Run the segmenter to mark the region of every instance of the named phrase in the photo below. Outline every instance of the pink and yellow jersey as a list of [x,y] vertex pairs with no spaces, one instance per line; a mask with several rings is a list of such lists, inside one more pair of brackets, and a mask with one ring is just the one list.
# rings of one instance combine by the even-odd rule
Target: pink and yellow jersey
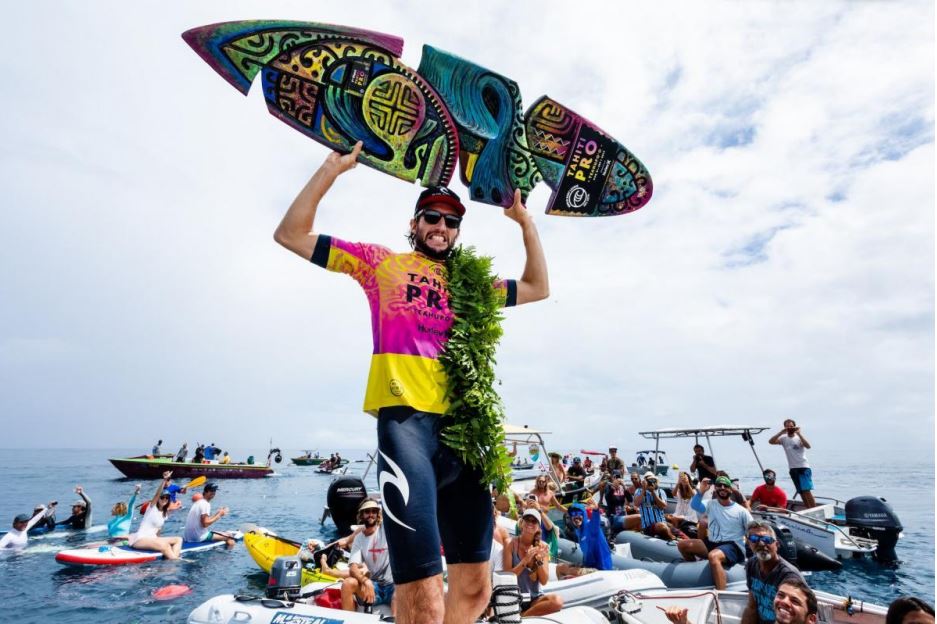
[[[373,350],[363,410],[376,416],[381,407],[409,406],[419,411],[444,414],[448,406],[445,396],[446,376],[437,359],[446,341],[453,320],[448,304],[445,264],[414,252],[398,254],[382,246],[362,243],[351,243],[325,235],[319,235],[311,258],[312,262],[331,271],[349,274],[363,287],[370,306],[373,337]],[[516,304],[516,283],[512,280],[499,280],[493,285],[502,295],[505,307]]]

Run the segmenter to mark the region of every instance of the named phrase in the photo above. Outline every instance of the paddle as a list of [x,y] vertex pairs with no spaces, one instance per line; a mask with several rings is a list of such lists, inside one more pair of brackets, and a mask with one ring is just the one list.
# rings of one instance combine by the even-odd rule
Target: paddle
[[302,543],[292,540],[270,533],[263,528],[251,523],[247,523],[241,527],[242,533],[249,533],[249,532],[265,536],[299,548],[303,547]]
[[207,476],[203,475],[193,479],[182,487],[184,489],[199,487],[203,485],[207,480]]

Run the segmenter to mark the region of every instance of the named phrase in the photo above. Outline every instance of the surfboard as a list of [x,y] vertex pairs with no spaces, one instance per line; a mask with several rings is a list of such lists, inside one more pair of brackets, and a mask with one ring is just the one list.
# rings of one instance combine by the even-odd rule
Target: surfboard
[[[63,565],[109,566],[139,564],[158,560],[163,558],[163,553],[154,551],[140,550],[127,546],[125,541],[118,544],[106,543],[89,544],[81,548],[62,550],[55,555],[55,560]],[[182,557],[189,554],[222,548],[226,542],[220,541],[213,542],[183,542],[181,552]],[[238,541],[244,536],[239,532],[235,532],[230,536]]]
[[186,31],[181,37],[221,76],[245,95],[257,74],[261,74],[262,90],[270,113],[294,129],[332,149],[346,154],[358,140],[364,142],[360,162],[409,182],[419,181],[423,186],[448,184],[454,171],[458,153],[457,129],[442,99],[418,73],[398,60],[403,48],[403,39],[381,33],[325,24],[273,20],[229,22],[209,25]]
[[511,205],[515,188],[525,197],[542,180],[553,190],[546,211],[550,215],[595,217],[627,214],[645,206],[652,196],[653,184],[648,170],[633,153],[597,125],[552,98],[541,96],[524,114],[520,87],[514,80],[443,50],[425,44],[417,72],[400,62],[404,40],[391,35],[342,26],[288,21],[243,21],[208,25],[184,32],[183,39],[220,75],[245,95],[258,72],[269,111],[290,126],[334,150],[347,153],[358,139],[365,143],[360,161],[381,171],[424,186],[448,184],[458,160],[460,176],[472,200],[505,207]]

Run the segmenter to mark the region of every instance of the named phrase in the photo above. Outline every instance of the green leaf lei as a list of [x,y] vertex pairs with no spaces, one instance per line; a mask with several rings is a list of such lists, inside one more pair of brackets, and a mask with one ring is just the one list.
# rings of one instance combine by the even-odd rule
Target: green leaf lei
[[496,278],[491,269],[492,259],[486,256],[477,256],[473,247],[464,248],[460,246],[452,250],[447,262],[449,307],[454,317],[448,340],[438,358],[447,376],[447,423],[441,434],[442,441],[456,452],[467,465],[480,469],[483,474],[482,483],[495,485],[499,492],[505,492],[510,482],[510,458],[504,445],[504,407],[494,385],[496,380],[494,370],[496,348],[503,331],[500,323],[503,318],[501,296],[492,286]]

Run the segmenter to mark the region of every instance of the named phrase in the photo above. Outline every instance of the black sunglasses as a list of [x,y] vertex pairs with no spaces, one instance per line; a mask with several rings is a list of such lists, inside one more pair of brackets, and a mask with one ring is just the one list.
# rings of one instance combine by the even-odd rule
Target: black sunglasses
[[462,218],[456,215],[446,214],[441,213],[435,210],[422,210],[417,214],[417,218],[421,216],[428,224],[433,225],[439,223],[440,219],[444,219],[447,227],[451,229],[459,229],[462,221]]

